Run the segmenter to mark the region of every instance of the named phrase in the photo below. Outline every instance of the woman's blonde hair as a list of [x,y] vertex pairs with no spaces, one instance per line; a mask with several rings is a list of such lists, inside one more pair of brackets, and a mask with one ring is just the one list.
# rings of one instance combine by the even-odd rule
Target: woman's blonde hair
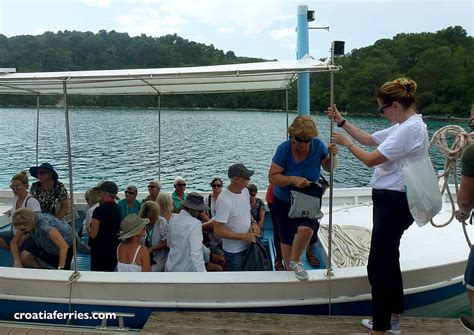
[[315,123],[312,117],[308,116],[297,116],[293,121],[291,125],[288,129],[288,134],[292,137],[297,137],[302,139],[306,141],[309,140],[318,135],[318,131]]
[[100,201],[100,192],[95,190],[92,187],[85,192],[84,197],[89,207],[93,207],[92,206]]
[[26,171],[22,171],[17,173],[11,178],[12,182],[14,180],[20,181],[22,184],[28,186],[28,173],[27,175]]
[[19,229],[30,228],[35,226],[35,216],[33,212],[30,208],[19,208],[15,213],[12,218],[12,223],[15,228]]
[[163,214],[168,214],[173,212],[174,207],[172,198],[170,194],[165,192],[160,192],[156,200],[160,207],[162,215]]
[[158,203],[154,201],[149,200],[144,203],[143,204],[140,211],[139,216],[142,218],[154,219],[155,221],[160,215],[160,207]]
[[414,106],[416,102],[415,95],[417,88],[416,82],[409,78],[401,77],[389,82],[387,82],[380,87],[377,94],[377,98],[381,100],[383,104],[389,104],[394,102],[398,102],[400,104],[406,109]]

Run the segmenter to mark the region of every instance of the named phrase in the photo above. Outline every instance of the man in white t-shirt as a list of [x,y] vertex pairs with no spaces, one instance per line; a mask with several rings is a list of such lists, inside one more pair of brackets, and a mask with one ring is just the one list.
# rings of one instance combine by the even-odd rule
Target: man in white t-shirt
[[228,176],[230,179],[230,184],[226,189],[222,191],[217,200],[214,229],[214,233],[223,238],[223,243],[224,255],[227,265],[229,271],[240,271],[242,268],[246,251],[250,244],[256,242],[256,238],[260,236],[260,230],[257,223],[251,219],[250,208],[250,196],[246,187],[254,171],[248,169],[242,164],[234,164],[228,168]]

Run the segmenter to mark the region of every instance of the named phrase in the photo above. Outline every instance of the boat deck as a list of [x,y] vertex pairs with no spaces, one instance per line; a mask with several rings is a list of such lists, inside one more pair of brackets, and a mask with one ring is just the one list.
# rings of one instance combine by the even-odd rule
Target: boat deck
[[[317,316],[285,314],[235,313],[234,312],[155,312],[151,314],[143,329],[143,334],[267,334],[367,334],[368,330],[360,324],[361,316]],[[458,319],[440,318],[402,318],[402,334],[428,334],[432,335],[451,334],[465,334],[469,333],[461,326]]]

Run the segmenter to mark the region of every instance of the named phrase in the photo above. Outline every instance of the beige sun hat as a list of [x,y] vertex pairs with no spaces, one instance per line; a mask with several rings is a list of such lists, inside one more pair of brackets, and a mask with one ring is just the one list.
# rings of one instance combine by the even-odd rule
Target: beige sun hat
[[140,218],[137,214],[128,214],[122,221],[120,227],[119,237],[117,238],[124,240],[139,234],[150,221],[146,218],[144,219]]

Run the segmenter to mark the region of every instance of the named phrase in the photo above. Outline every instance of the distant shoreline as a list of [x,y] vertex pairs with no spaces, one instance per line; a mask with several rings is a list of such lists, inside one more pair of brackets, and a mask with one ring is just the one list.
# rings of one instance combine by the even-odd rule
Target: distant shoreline
[[[222,110],[227,111],[256,112],[276,112],[285,113],[285,110],[279,109],[265,109],[243,108],[231,108],[199,107],[195,108],[179,107],[162,107],[161,110],[185,110],[208,111]],[[462,117],[447,115],[423,115],[423,119],[446,121],[452,120],[453,121],[469,121],[469,117]],[[141,107],[137,106],[133,107],[117,106],[69,106],[69,108],[92,108],[115,109],[139,109],[156,110],[156,107]],[[377,116],[373,113],[354,113],[346,112],[342,114],[359,117],[372,117]],[[11,105],[0,105],[0,108],[36,108],[36,106],[27,105],[23,106]],[[62,107],[54,105],[44,105],[39,108],[54,108],[61,109]],[[310,115],[324,115],[325,113],[317,111],[310,111]],[[296,110],[289,110],[288,114],[297,114]]]

